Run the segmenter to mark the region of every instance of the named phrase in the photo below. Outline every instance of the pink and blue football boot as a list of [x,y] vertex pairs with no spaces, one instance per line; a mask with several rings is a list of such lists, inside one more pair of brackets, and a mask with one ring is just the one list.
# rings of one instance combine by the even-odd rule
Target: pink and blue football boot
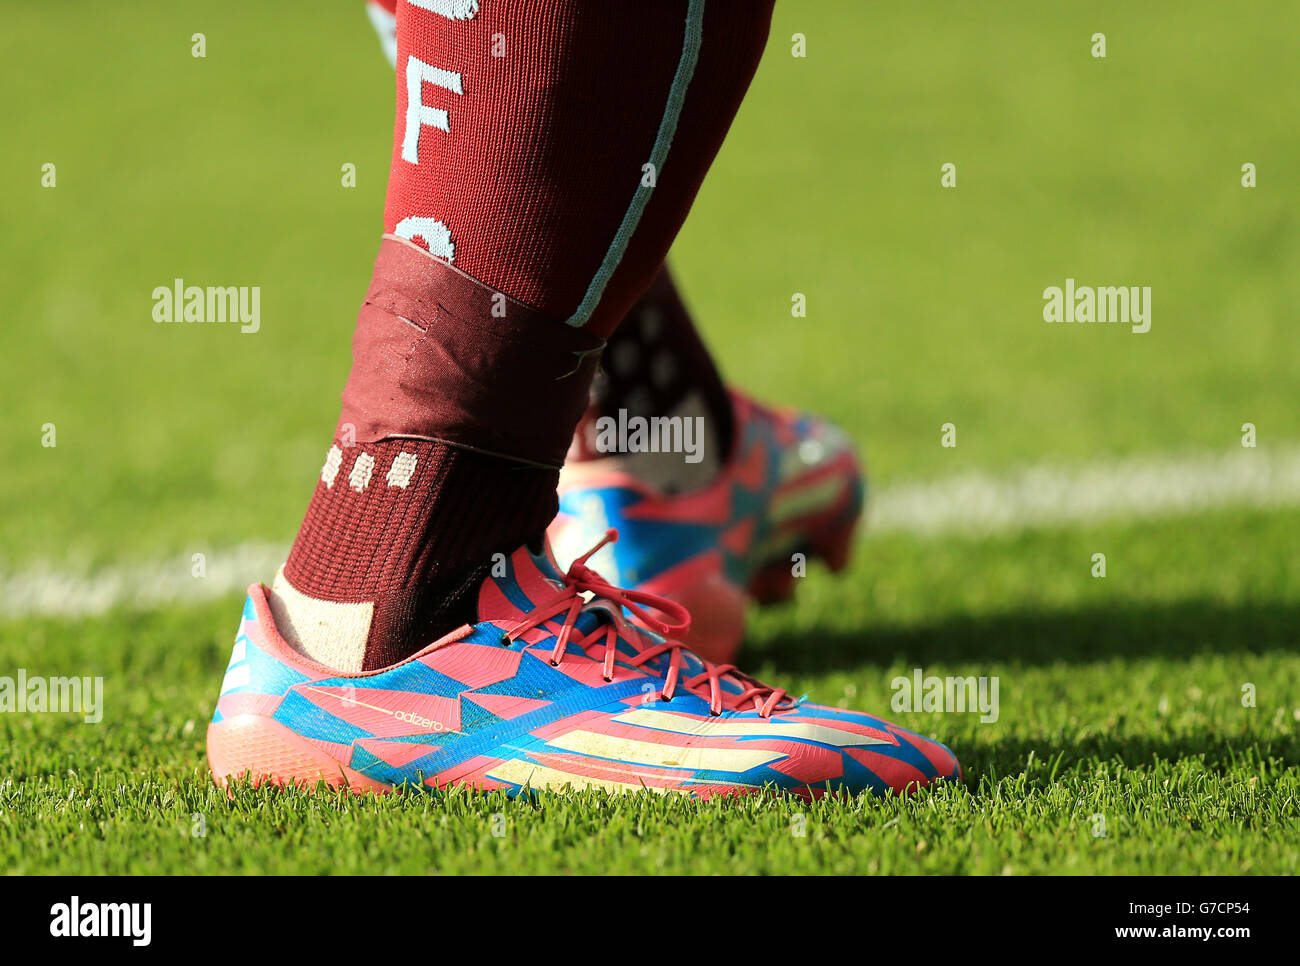
[[685,642],[705,659],[721,663],[734,661],[743,637],[745,611],[750,601],[764,604],[788,600],[794,593],[797,569],[818,558],[837,572],[847,565],[855,528],[865,501],[865,484],[859,461],[847,436],[826,422],[804,414],[767,408],[733,391],[735,426],[733,449],[714,481],[699,491],[668,495],[606,461],[565,466],[560,478],[560,511],[549,532],[559,561],[566,561],[594,542],[608,528],[618,529],[620,540],[594,557],[594,564],[610,581],[674,600],[690,611],[693,627]]
[[614,588],[585,563],[593,550],[561,572],[547,548],[535,553],[524,546],[483,582],[478,595],[478,620],[432,643],[406,661],[373,672],[341,673],[313,662],[286,643],[275,624],[264,586],[252,585],[206,742],[212,774],[222,784],[245,777],[255,784],[317,784],[383,792],[401,785],[433,790],[458,785],[517,794],[579,787],[708,796],[753,793],[765,787],[804,797],[898,792],[961,776],[957,760],[944,746],[867,714],[806,703],[724,665],[706,663],[673,638],[690,620],[680,605],[644,592]]

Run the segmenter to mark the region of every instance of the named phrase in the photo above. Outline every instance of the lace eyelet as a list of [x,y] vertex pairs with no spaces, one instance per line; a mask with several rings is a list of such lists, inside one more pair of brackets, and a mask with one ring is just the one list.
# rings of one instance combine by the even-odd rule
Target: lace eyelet
[[603,679],[605,683],[612,683],[614,679],[611,677],[607,676],[603,676]]
[[503,633],[499,640],[499,644],[504,647],[510,647],[512,643],[510,639],[508,634]]
[[549,662],[552,667],[559,667],[561,663],[553,659],[552,658]]
[[672,697],[668,696],[661,691],[660,696],[660,700],[666,702],[670,702],[673,700]]

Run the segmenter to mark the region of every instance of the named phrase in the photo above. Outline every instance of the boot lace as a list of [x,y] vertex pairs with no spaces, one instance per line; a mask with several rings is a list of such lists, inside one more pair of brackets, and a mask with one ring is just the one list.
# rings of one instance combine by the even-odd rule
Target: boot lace
[[[644,591],[614,587],[586,564],[601,548],[618,540],[617,530],[610,528],[596,545],[574,561],[564,576],[564,585],[555,595],[538,603],[530,616],[505,630],[502,641],[512,643],[526,632],[564,615],[549,662],[558,668],[565,657],[570,641],[586,651],[603,637],[604,682],[611,683],[616,680],[618,628],[612,619],[586,635],[576,631],[577,620],[588,604],[587,593],[626,609],[641,623],[665,639],[622,659],[634,669],[667,654],[667,669],[660,697],[669,702],[679,688],[708,698],[711,716],[719,716],[723,710],[754,711],[766,719],[776,712],[793,708],[795,703],[785,690],[765,685],[730,664],[716,665],[693,656],[703,664],[703,671],[689,676],[684,655],[692,653],[678,638],[689,630],[690,616],[685,607],[675,601]],[[739,693],[726,690],[721,683],[724,675],[741,686]]]

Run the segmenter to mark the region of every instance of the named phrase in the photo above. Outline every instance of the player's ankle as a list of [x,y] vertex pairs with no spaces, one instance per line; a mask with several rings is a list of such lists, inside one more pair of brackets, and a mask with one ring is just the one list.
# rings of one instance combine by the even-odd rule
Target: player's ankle
[[272,606],[283,637],[303,653],[328,666],[345,671],[369,670],[399,661],[474,617],[477,590],[496,553],[506,554],[542,532],[555,513],[557,473],[427,440],[394,439],[345,447],[336,442],[329,451],[299,535],[272,590]]

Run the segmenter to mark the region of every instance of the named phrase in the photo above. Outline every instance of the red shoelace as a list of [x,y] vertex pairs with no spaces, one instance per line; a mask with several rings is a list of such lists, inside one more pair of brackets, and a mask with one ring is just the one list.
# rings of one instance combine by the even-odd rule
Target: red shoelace
[[[686,633],[690,623],[690,613],[679,603],[648,592],[614,587],[585,563],[604,546],[618,541],[617,530],[610,528],[596,545],[574,561],[565,575],[563,590],[536,605],[532,615],[511,627],[503,636],[512,643],[522,634],[564,614],[564,620],[550,658],[552,666],[560,666],[570,641],[585,650],[604,636],[604,681],[615,681],[618,634],[616,623],[609,619],[601,628],[584,635],[575,633],[577,619],[589,602],[583,595],[590,592],[594,597],[627,609],[637,620],[666,639],[662,642],[639,650],[634,656],[623,658],[631,667],[638,668],[666,653],[670,655],[661,698],[670,702],[679,686],[709,700],[711,716],[719,716],[723,710],[755,710],[762,718],[795,705],[785,690],[770,687],[739,671],[734,664],[715,665],[698,658],[705,670],[683,680],[684,654],[692,652],[675,637]],[[743,687],[740,693],[726,691],[720,682],[727,675]],[[645,609],[650,607],[670,620],[655,617]]]

